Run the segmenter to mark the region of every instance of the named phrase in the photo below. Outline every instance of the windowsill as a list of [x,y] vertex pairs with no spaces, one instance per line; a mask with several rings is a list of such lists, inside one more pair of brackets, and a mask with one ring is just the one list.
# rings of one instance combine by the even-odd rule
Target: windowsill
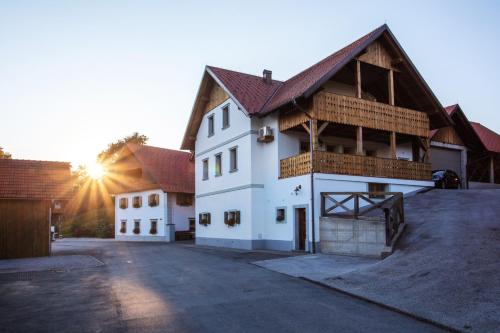
[[230,127],[230,125],[226,125],[228,126],[224,126],[220,129],[224,130]]
[[221,177],[223,175],[221,174],[217,174],[213,176],[217,177]]
[[203,178],[202,181],[205,181],[209,179],[209,177],[205,177],[207,178]]
[[214,136],[214,133],[210,134],[209,133],[207,137],[211,137]]
[[236,172],[239,170],[237,169],[233,169],[228,172],[232,173]]

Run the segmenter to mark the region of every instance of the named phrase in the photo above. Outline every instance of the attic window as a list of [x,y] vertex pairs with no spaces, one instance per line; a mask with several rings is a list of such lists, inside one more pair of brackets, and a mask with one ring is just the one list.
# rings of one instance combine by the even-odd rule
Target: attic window
[[227,105],[222,108],[222,129],[225,129],[229,127],[230,126],[229,119],[229,105]]
[[125,209],[128,208],[128,198],[120,198],[119,201],[119,206],[121,209]]
[[209,137],[214,135],[214,116],[213,114],[208,117],[208,135]]
[[134,196],[133,199],[133,207],[136,208],[140,208],[142,205],[142,197],[140,196]]
[[154,207],[159,205],[159,194],[150,194],[148,197],[148,204],[150,207]]

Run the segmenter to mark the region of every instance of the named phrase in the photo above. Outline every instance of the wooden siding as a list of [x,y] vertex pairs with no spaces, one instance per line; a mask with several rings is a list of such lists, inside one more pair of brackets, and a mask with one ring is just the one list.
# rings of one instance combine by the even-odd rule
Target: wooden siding
[[338,123],[388,131],[392,131],[399,133],[427,137],[429,130],[429,120],[426,113],[372,101],[324,92],[320,92],[314,96],[312,115],[319,120],[328,121]]
[[308,119],[306,115],[303,112],[296,110],[282,115],[280,115],[279,124],[279,130],[282,131],[289,129],[301,124],[305,123]]
[[0,259],[44,256],[48,256],[50,252],[49,229],[49,215],[50,201],[20,200],[1,200],[0,202]]
[[207,98],[207,102],[204,108],[204,113],[207,113],[218,105],[222,103],[229,98],[229,97],[225,91],[218,85],[214,83],[209,94]]
[[[315,151],[314,156],[314,172],[321,173],[376,177],[416,180],[431,180],[431,165],[428,163],[423,163],[410,161],[345,154],[340,154],[331,152]],[[302,175],[310,172],[310,153],[304,153],[280,161],[280,177],[284,178]]]
[[358,59],[363,62],[367,63],[384,68],[388,69],[392,69],[392,58],[388,52],[380,42],[375,41],[366,48],[366,53],[362,54]]
[[458,135],[453,127],[449,126],[449,127],[442,128],[437,131],[432,138],[432,141],[435,141],[450,144],[460,145],[464,145],[463,142]]

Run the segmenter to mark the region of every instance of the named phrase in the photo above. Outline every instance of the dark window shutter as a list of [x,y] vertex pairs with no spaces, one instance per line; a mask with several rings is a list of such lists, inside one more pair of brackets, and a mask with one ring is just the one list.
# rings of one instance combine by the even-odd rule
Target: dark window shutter
[[235,214],[235,222],[238,224],[240,224],[240,211],[236,211]]
[[226,212],[228,211],[224,212],[224,222],[226,223],[228,220],[228,212]]
[[208,213],[208,224],[211,224],[211,213]]
[[201,223],[202,219],[202,215],[200,212],[199,217],[198,223]]

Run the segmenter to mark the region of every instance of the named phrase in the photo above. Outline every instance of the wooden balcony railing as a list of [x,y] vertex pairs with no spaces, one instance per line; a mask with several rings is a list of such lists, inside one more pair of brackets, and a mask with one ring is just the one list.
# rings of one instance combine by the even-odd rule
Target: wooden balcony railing
[[[349,175],[403,179],[416,180],[431,180],[431,165],[428,163],[424,163],[393,159],[363,156],[359,155],[341,154],[330,152],[314,151],[314,172],[319,173]],[[302,175],[306,174],[310,172],[310,153],[303,153],[280,161],[280,177],[284,178]]]
[[[429,119],[426,113],[405,108],[358,98],[334,94],[327,92],[319,92],[313,98],[313,104],[310,114],[318,120],[362,127],[418,136],[427,138],[429,130]],[[301,112],[292,112],[280,117],[279,127],[281,131],[294,127],[307,121],[307,117]]]

